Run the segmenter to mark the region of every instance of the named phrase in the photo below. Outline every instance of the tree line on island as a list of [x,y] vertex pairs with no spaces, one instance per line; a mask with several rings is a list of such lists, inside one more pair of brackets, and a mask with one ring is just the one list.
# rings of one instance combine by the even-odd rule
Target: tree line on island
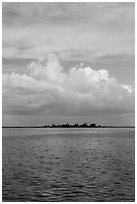
[[43,127],[47,128],[45,127],[52,128],[98,128],[105,127],[107,126],[96,125],[95,123],[87,124],[88,123],[79,124],[77,123],[73,124],[65,123],[67,124],[63,124],[59,125],[61,124],[57,125],[55,124],[49,125],[45,125],[41,127],[45,128]]
[[67,123],[65,124],[61,124],[55,125],[57,124],[47,125],[31,126],[4,126],[1,128],[135,128],[135,126],[119,126],[105,125],[101,126],[103,125],[96,125],[95,123],[87,124],[88,123],[78,124],[79,123],[71,124]]

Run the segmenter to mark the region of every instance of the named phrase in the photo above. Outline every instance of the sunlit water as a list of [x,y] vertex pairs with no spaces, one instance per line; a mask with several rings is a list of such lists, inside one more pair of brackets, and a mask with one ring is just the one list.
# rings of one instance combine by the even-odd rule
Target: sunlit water
[[71,201],[79,201],[83,202],[88,201],[112,201],[116,202],[121,201],[135,201],[135,178],[134,174],[135,169],[134,162],[134,144],[135,130],[131,128],[132,129],[102,129],[60,129],[62,128],[54,129],[34,129],[30,128],[28,129],[3,129],[3,186],[2,190],[3,196],[3,201],[37,201],[60,201],[64,202]]

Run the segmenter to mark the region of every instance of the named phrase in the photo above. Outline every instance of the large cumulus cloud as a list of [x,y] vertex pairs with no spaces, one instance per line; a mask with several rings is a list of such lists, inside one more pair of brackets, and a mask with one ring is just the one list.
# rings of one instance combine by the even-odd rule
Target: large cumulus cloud
[[114,113],[126,113],[134,111],[134,89],[130,86],[126,84],[121,84],[113,77],[109,75],[108,71],[103,69],[95,70],[90,67],[86,67],[82,64],[78,66],[70,68],[68,73],[66,73],[57,58],[55,54],[50,54],[47,61],[43,56],[37,60],[28,65],[27,70],[27,74],[11,73],[12,74],[4,73],[3,76],[3,109],[4,113],[19,114],[41,114],[66,115],[82,115],[80,116],[89,115],[94,115]]

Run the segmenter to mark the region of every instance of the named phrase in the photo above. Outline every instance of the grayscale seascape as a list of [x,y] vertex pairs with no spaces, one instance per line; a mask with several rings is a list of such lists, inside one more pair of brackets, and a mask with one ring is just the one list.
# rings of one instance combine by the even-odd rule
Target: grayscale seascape
[[8,202],[23,201],[47,201],[49,202],[54,201],[58,202],[59,201],[65,202],[70,201],[82,202],[89,201],[104,201],[108,202],[131,201],[135,201],[135,181],[134,146],[135,128],[80,128],[76,128],[72,129],[68,128],[25,128],[14,128],[7,128],[3,130],[3,189],[2,187],[3,200]]
[[9,202],[131,202],[135,202],[135,2],[91,2],[48,2],[2,2],[2,202]]

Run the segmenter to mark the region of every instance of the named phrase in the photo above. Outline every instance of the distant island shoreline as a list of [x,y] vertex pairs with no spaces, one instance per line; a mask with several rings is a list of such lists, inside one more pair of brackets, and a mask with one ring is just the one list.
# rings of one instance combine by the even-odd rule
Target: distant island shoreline
[[135,126],[119,126],[105,125],[106,126],[98,125],[94,124],[96,123],[89,124],[85,123],[81,124],[74,123],[76,124],[71,124],[65,123],[67,124],[55,125],[56,124],[49,125],[29,126],[4,126],[1,128],[135,128]]

